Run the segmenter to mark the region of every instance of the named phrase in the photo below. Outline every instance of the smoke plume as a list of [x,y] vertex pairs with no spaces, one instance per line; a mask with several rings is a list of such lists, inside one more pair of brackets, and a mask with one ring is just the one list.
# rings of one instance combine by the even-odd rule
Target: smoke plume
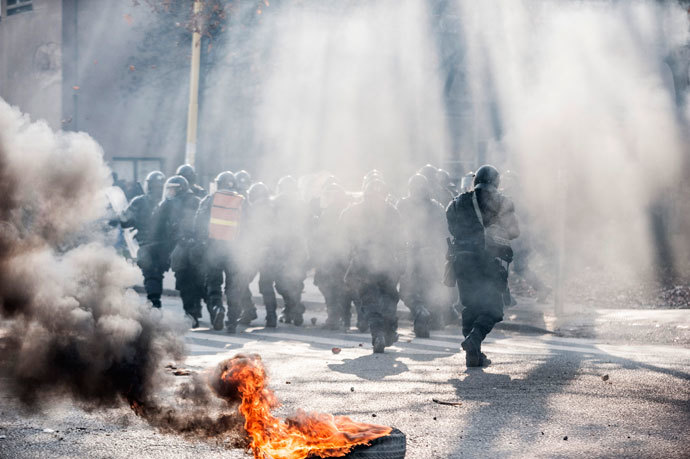
[[177,390],[174,403],[159,398],[163,377],[162,358],[180,360],[183,355],[182,331],[186,325],[143,303],[129,287],[136,282],[137,269],[101,241],[105,219],[106,204],[104,191],[109,186],[110,172],[103,162],[101,148],[87,134],[52,132],[44,122],[34,122],[0,99],[0,192],[3,197],[0,207],[0,316],[4,319],[0,363],[11,388],[28,407],[38,409],[56,397],[67,396],[89,409],[127,404],[160,430],[208,436],[235,435],[241,430],[240,416],[225,403],[212,396],[205,379],[199,376]]

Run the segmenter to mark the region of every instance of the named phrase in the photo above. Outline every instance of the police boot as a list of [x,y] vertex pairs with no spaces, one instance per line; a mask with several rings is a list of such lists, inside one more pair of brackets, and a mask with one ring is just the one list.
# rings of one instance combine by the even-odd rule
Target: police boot
[[279,317],[279,322],[284,323],[288,324],[292,323],[293,307],[292,302],[284,300],[284,306],[282,311]]
[[385,333],[385,344],[387,347],[392,345],[396,342],[398,341],[399,337],[398,333],[395,331],[389,331]]
[[148,298],[151,303],[152,307],[160,309],[162,306],[161,302],[160,295],[150,295]]
[[236,333],[236,329],[238,320],[237,308],[233,308],[229,306],[227,313],[227,318],[225,324],[227,333]]
[[325,322],[324,328],[331,330],[338,330],[342,327],[341,315],[340,311],[333,305],[327,305],[327,318]]
[[430,338],[430,324],[431,316],[428,310],[423,305],[419,305],[414,312],[414,330],[416,337],[421,338]]
[[430,312],[431,315],[430,320],[430,329],[433,330],[441,330],[444,326],[444,318],[440,311],[436,310],[432,311],[434,312]]
[[302,325],[304,321],[303,314],[306,310],[305,306],[301,303],[297,303],[293,309],[292,320],[295,326],[300,326]]
[[351,319],[352,313],[349,303],[342,311],[341,316],[342,314],[342,326],[345,331],[349,330],[351,326]]
[[384,333],[381,331],[377,331],[379,332],[372,333],[372,337],[373,353],[383,353],[386,345],[386,339]]
[[273,328],[277,327],[277,317],[276,312],[277,306],[276,301],[264,300],[266,309],[266,327]]
[[477,331],[473,330],[466,338],[461,345],[466,354],[466,367],[478,367],[482,365],[481,358],[482,360],[481,351],[481,339],[478,335]]
[[369,330],[369,326],[364,308],[359,305],[356,305],[357,313],[357,318],[356,327],[360,333],[365,333]]
[[183,303],[183,308],[185,312],[187,317],[191,319],[192,323],[192,328],[196,328],[200,325],[198,319],[200,316],[200,311],[198,314],[196,310],[196,305],[194,299],[188,294],[181,294],[181,298]]
[[212,325],[214,330],[222,330],[224,324],[225,310],[221,304],[214,304],[209,309],[211,320]]
[[244,309],[241,314],[239,319],[239,323],[244,325],[248,325],[250,324],[252,320],[256,319],[258,317],[256,308],[252,305],[249,309],[249,307]]

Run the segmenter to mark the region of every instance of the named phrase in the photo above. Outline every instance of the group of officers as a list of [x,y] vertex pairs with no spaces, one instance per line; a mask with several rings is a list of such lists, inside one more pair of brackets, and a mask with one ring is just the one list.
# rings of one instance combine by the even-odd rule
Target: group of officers
[[[248,172],[220,172],[210,195],[198,185],[192,165],[181,165],[170,179],[158,170],[147,175],[143,195],[134,198],[118,219],[123,228],[135,228],[138,245],[137,264],[143,272],[146,294],[153,307],[160,308],[164,273],[172,268],[185,312],[197,328],[204,302],[208,310],[213,328],[234,333],[239,324],[249,325],[258,316],[249,287],[256,275],[266,311],[265,327],[276,327],[278,322],[302,325],[305,309],[301,299],[308,270],[314,268],[314,283],[326,298],[328,328],[350,330],[354,308],[358,330],[371,333],[374,353],[381,353],[398,339],[397,303],[401,299],[411,312],[416,336],[426,337],[447,323],[461,321],[467,366],[482,366],[487,359],[481,351],[481,342],[503,316],[503,307],[511,302],[507,284],[508,267],[514,257],[510,241],[520,236],[512,202],[500,190],[500,173],[488,164],[465,176],[456,189],[448,173],[427,164],[408,180],[407,196],[398,199],[392,195],[381,172],[374,169],[364,176],[360,193],[348,193],[333,176],[323,181],[318,198],[305,202],[295,179],[288,175],[279,180],[274,194],[264,182],[253,182]],[[284,306],[279,317],[276,292],[283,298]],[[455,303],[454,289],[457,284],[460,302]]]

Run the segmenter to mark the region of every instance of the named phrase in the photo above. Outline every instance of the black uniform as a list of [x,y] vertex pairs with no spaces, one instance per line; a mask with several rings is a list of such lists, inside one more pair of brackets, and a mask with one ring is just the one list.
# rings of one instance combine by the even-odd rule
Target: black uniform
[[273,258],[273,248],[276,239],[274,233],[280,230],[275,224],[273,202],[267,197],[253,201],[250,206],[246,223],[245,241],[244,245],[246,249],[243,259],[247,261],[250,283],[258,271],[259,275],[259,290],[266,308],[266,326],[275,328],[277,321],[277,299],[273,284],[276,280],[275,262]]
[[[250,322],[258,317],[256,307],[253,301],[253,296],[249,286],[257,272],[252,268],[244,272],[243,279],[245,285],[241,286],[241,312],[239,320],[239,323],[249,326]],[[238,188],[237,193],[245,198],[245,203],[248,202],[248,192],[247,188]],[[241,258],[246,259],[248,255],[245,250]]]
[[153,238],[153,216],[161,198],[146,194],[134,198],[125,211],[121,218],[121,224],[123,228],[136,228],[135,238],[139,244],[139,249],[137,255],[137,263],[141,270],[144,278],[144,286],[148,298],[154,307],[160,308],[164,273],[169,269],[168,255],[163,244]]
[[409,196],[400,201],[397,208],[401,216],[403,233],[406,246],[406,270],[400,281],[400,296],[413,315],[416,336],[429,337],[429,327],[439,328],[450,305],[447,289],[442,283],[442,270],[446,245],[447,228],[444,209],[436,200],[422,196]]
[[308,257],[306,238],[307,211],[306,206],[296,193],[284,193],[273,197],[274,223],[276,230],[269,262],[273,268],[273,273],[266,272],[264,289],[274,282],[276,290],[283,298],[285,305],[281,320],[287,323],[292,322],[296,325],[301,325],[303,321],[304,306],[301,301],[301,297],[304,287]]
[[365,200],[346,209],[340,217],[349,242],[350,252],[350,261],[345,281],[356,293],[364,311],[371,330],[375,352],[383,352],[383,348],[377,349],[377,342],[381,336],[385,337],[385,345],[390,345],[397,340],[397,325],[398,321],[396,311],[399,299],[397,284],[404,267],[403,255],[404,247],[400,233],[400,217],[395,207],[388,203],[385,198]]
[[312,261],[315,266],[314,284],[318,287],[325,299],[328,315],[326,326],[335,329],[342,328],[349,329],[351,324],[351,314],[352,295],[344,280],[348,265],[349,257],[347,242],[339,221],[339,217],[348,204],[346,199],[339,199],[324,208],[318,218],[311,240]]
[[[480,344],[496,323],[502,320],[508,273],[504,262],[512,261],[512,251],[506,242],[519,236],[519,227],[515,217],[513,203],[497,191],[496,187],[480,184],[474,190],[463,193],[454,199],[448,207],[446,213],[449,229],[454,239],[454,267],[462,306],[462,331],[466,339],[462,346],[467,350],[468,344],[476,355],[471,355],[468,350],[468,367],[471,359],[475,360],[473,366],[479,364]],[[489,234],[501,233],[500,238],[491,238]],[[499,239],[505,241],[503,245],[494,242]],[[473,200],[476,196],[476,208]],[[477,206],[480,216],[477,215]]]
[[[222,317],[224,308],[222,299],[224,278],[225,275],[225,292],[228,305],[226,327],[229,332],[235,332],[237,323],[241,310],[242,289],[246,286],[246,275],[239,261],[239,248],[242,243],[240,237],[234,241],[215,240],[209,237],[209,225],[215,193],[207,196],[200,204],[195,218],[195,235],[204,248],[205,253],[204,262],[205,284],[207,296],[207,305],[212,322],[215,326],[216,317]],[[239,194],[224,190],[223,193],[239,196]],[[243,214],[246,209],[243,203]]]
[[153,238],[170,258],[170,264],[176,278],[176,288],[180,293],[185,312],[195,319],[201,318],[201,300],[204,296],[203,288],[204,284],[201,267],[203,259],[203,251],[195,239],[194,228],[195,215],[199,206],[199,199],[190,190],[172,198],[162,201],[156,211]]

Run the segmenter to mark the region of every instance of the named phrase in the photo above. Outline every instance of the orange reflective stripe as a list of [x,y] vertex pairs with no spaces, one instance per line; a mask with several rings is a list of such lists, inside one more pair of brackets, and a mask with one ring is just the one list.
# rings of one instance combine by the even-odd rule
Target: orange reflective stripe
[[213,199],[209,224],[209,238],[217,240],[230,241],[235,240],[239,232],[241,221],[241,212],[244,199],[241,195],[224,191],[219,191],[214,194]]

